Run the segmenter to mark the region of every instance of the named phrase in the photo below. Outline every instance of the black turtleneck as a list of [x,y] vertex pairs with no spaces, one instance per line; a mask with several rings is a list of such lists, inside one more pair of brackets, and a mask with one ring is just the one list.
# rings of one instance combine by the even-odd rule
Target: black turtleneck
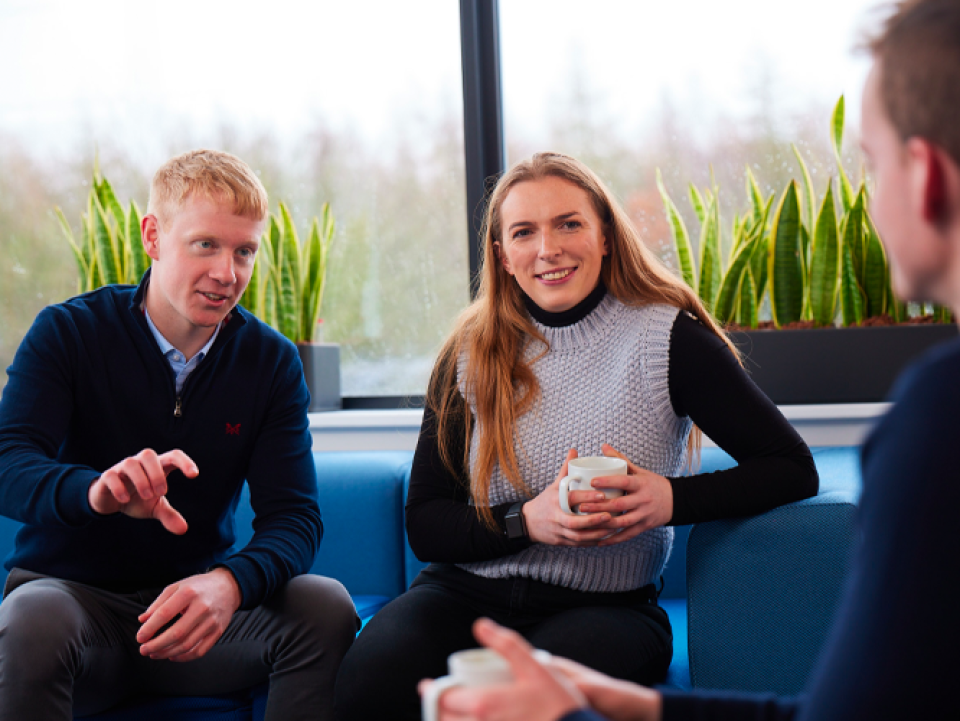
[[[811,453],[799,435],[769,399],[756,386],[721,339],[690,314],[681,311],[673,325],[669,354],[669,388],[672,407],[679,417],[688,416],[712,440],[739,464],[727,470],[668,479],[673,489],[673,517],[668,525],[681,525],[723,518],[751,515],[817,494],[818,477]],[[406,511],[406,522],[410,544],[421,561],[464,562],[487,560],[514,553],[530,545],[529,541],[508,538],[483,526],[469,502],[468,472],[464,467],[455,477],[444,468],[439,453],[434,410],[427,406],[414,458]],[[565,327],[581,321],[597,307],[607,293],[602,281],[585,299],[571,309],[557,313],[545,311],[524,295],[525,304],[533,320],[549,327]],[[491,508],[501,532],[510,503]],[[458,445],[452,457],[462,457],[463,426],[449,430]]]
[[572,308],[565,311],[555,312],[546,311],[538,306],[531,298],[521,291],[524,304],[533,319],[545,326],[552,327],[564,327],[575,324],[591,313],[600,303],[606,295],[607,291],[603,282],[599,281],[597,286],[587,297]]

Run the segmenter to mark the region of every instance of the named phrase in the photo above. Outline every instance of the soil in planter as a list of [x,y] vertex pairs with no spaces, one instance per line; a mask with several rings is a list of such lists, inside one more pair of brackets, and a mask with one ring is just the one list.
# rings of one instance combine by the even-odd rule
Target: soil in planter
[[[898,323],[888,314],[866,318],[859,326],[843,326],[847,327],[866,327],[923,325],[939,323],[933,315],[928,315],[913,317],[904,322]],[[724,326],[725,330],[731,332],[747,332],[753,330],[777,330],[773,321],[761,321],[756,329],[751,328],[732,323]],[[828,328],[836,328],[836,326],[819,326],[813,321],[795,321],[781,327],[780,330]],[[950,323],[954,322],[952,315]]]

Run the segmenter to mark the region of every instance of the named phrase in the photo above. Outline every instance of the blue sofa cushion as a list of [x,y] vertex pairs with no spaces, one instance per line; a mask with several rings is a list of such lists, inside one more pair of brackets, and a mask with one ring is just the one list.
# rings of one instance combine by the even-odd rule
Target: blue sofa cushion
[[850,565],[855,537],[855,495],[849,491],[833,491],[796,503],[785,505],[758,516],[695,525],[690,534],[687,551],[687,574],[688,648],[691,682],[695,688],[729,689],[796,694],[803,689],[829,628]]

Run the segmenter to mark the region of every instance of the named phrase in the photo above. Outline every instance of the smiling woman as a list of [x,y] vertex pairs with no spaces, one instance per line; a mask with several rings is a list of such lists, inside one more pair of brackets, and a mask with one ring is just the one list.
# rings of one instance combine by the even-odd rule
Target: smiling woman
[[506,230],[502,241],[495,241],[494,246],[498,257],[506,271],[515,278],[521,289],[540,307],[553,313],[568,310],[584,299],[595,288],[600,277],[601,261],[608,251],[602,223],[587,194],[576,185],[560,178],[549,177],[518,183],[503,202],[501,209],[502,223]]
[[[691,290],[669,272],[641,242],[635,227],[602,181],[580,161],[556,153],[541,153],[505,172],[490,195],[484,223],[482,279],[476,300],[462,315],[441,353],[429,386],[406,505],[408,541],[420,560],[433,562],[404,594],[376,614],[345,659],[338,676],[337,703],[340,719],[420,718],[416,682],[440,674],[447,654],[472,646],[470,623],[483,614],[519,630],[535,647],[644,684],[662,682],[672,655],[671,627],[654,588],[673,545],[673,525],[753,513],[816,493],[817,475],[808,449],[790,425],[748,379],[724,336]],[[626,460],[626,470],[592,479],[592,487],[564,495],[576,514],[563,511],[560,489],[571,459],[602,454]],[[740,464],[719,474],[684,476],[696,424]]]

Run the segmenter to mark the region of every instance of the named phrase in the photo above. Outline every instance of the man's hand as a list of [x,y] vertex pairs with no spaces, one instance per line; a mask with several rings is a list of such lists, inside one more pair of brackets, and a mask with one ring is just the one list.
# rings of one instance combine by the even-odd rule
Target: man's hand
[[168,586],[138,619],[143,624],[136,636],[142,655],[156,660],[163,659],[182,662],[201,658],[217,642],[229,624],[242,599],[239,587],[232,573],[227,568],[217,568],[208,573],[190,577]]
[[158,455],[152,450],[146,449],[136,455],[125,459],[109,469],[93,482],[88,490],[88,501],[91,509],[104,516],[119,512],[137,519],[157,519],[171,533],[182,536],[187,530],[187,523],[180,513],[175,510],[166,499],[167,488],[167,476],[176,468],[189,478],[195,478],[199,472],[195,463],[182,451],[174,450]]
[[566,676],[586,698],[591,708],[612,721],[660,721],[662,716],[662,697],[658,692],[633,683],[616,679],[572,661],[554,656],[546,666],[552,670]]
[[[443,721],[554,721],[575,710],[586,706],[586,698],[562,673],[551,671],[533,657],[533,649],[520,635],[487,619],[478,619],[473,628],[476,639],[485,646],[498,652],[509,663],[514,679],[513,683],[479,687],[455,687],[444,692],[440,697],[438,717]],[[432,681],[426,680],[420,683],[421,694]]]

